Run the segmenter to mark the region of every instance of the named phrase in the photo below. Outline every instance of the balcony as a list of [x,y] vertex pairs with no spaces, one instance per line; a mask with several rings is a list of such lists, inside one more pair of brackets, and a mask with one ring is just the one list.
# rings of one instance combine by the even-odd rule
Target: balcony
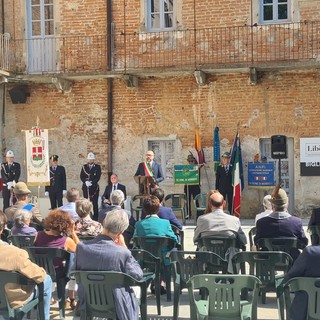
[[9,51],[10,43],[9,36],[5,34],[0,34],[0,73],[7,74],[10,69],[10,65],[9,60],[10,55]]
[[111,40],[112,50],[111,61],[108,61],[107,46],[107,35],[85,35],[32,39],[10,40],[10,48],[1,37],[3,44],[0,49],[3,54],[1,61],[1,67],[17,74],[63,74],[70,77],[85,76],[92,77],[115,76],[125,74],[156,74],[166,72],[187,72],[197,69],[212,72],[216,70],[233,70],[250,67],[271,68],[295,68],[304,66],[315,67],[319,65],[320,49],[320,22],[306,22],[302,23],[278,24],[259,26],[249,26],[216,28],[150,33],[135,33],[131,34],[117,33],[113,35]]

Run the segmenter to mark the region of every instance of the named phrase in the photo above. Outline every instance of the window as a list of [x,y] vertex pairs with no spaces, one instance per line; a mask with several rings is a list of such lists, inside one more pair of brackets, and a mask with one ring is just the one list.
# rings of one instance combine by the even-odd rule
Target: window
[[173,181],[174,172],[175,156],[175,140],[149,140],[148,143],[148,149],[153,151],[155,155],[155,161],[161,165],[164,176],[165,181]]
[[175,0],[147,0],[147,31],[163,31],[170,30],[174,29],[175,25],[174,19],[175,19]]
[[270,23],[285,22],[290,21],[289,10],[289,1],[291,0],[260,0],[260,19],[261,19],[260,23]]

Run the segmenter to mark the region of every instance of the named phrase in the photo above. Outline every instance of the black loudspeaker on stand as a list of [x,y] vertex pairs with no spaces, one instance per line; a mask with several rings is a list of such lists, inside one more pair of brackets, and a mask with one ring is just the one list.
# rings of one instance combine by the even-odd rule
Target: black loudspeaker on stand
[[271,136],[271,157],[274,159],[278,159],[279,161],[279,165],[278,169],[279,173],[279,183],[281,180],[281,159],[283,159],[287,158],[287,137],[283,135],[275,135]]

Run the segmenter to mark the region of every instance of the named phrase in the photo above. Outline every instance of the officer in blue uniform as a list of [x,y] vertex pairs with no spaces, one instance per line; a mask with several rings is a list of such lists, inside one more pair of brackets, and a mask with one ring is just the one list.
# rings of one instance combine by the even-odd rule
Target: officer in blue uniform
[[1,176],[3,184],[2,192],[3,200],[3,211],[7,208],[15,203],[15,198],[13,195],[13,188],[14,186],[19,180],[21,172],[20,164],[16,162],[14,162],[14,154],[12,150],[8,150],[6,154],[6,162],[2,163],[1,168]]
[[88,198],[92,202],[94,214],[92,218],[98,222],[98,215],[99,207],[98,209],[99,189],[99,185],[98,183],[100,179],[101,175],[101,166],[95,163],[95,156],[91,151],[87,157],[87,164],[83,165],[81,171],[80,176],[81,182],[82,180],[83,186],[82,184],[83,197]]
[[50,158],[51,162],[50,171],[50,186],[46,186],[45,189],[45,195],[50,197],[51,209],[54,209],[62,206],[63,204],[63,195],[66,194],[67,190],[66,181],[66,172],[64,167],[60,165],[58,165],[58,160],[59,156],[57,155],[52,155]]

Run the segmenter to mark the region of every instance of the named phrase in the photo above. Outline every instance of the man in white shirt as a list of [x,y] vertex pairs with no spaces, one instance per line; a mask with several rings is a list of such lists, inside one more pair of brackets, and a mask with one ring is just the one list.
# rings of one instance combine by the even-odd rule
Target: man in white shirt
[[264,211],[256,215],[255,220],[255,226],[258,220],[271,214],[272,212],[272,205],[270,201],[269,200],[271,199],[271,195],[266,195],[263,200],[263,203]]

